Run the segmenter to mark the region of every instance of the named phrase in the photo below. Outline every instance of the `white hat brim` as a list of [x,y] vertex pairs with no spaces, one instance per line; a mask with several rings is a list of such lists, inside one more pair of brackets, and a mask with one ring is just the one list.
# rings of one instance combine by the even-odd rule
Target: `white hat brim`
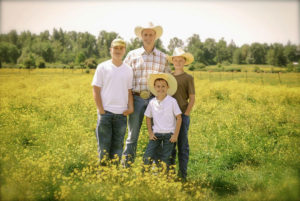
[[157,74],[150,74],[147,82],[148,88],[153,95],[157,96],[157,95],[156,91],[154,87],[154,83],[156,79],[161,78],[167,81],[168,83],[169,88],[167,92],[167,94],[171,96],[175,94],[177,90],[177,82],[174,76],[168,73],[159,73]]
[[168,62],[173,64],[173,57],[181,56],[185,58],[186,60],[185,64],[183,65],[188,65],[192,63],[194,60],[194,58],[192,54],[190,53],[184,53],[179,55],[167,56],[167,58]]
[[156,36],[155,40],[156,40],[161,37],[163,30],[161,26],[149,27],[143,27],[139,26],[135,28],[135,33],[138,38],[142,39],[142,36],[141,35],[143,30],[146,29],[150,29],[155,31],[156,32]]

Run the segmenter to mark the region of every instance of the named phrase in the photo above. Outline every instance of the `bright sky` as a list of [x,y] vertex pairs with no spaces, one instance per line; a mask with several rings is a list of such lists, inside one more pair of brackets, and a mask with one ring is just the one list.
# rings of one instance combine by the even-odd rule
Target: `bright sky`
[[21,31],[28,30],[37,34],[44,30],[48,30],[52,33],[53,28],[61,28],[65,31],[89,32],[97,37],[101,30],[117,32],[127,41],[135,37],[134,32],[134,28],[147,22],[151,21],[162,26],[164,31],[161,39],[166,49],[170,39],[176,36],[184,41],[186,46],[186,39],[194,34],[199,34],[200,38],[202,42],[209,38],[213,38],[217,41],[223,37],[229,43],[232,39],[238,46],[255,42],[264,43],[272,43],[277,42],[285,44],[290,40],[294,44],[300,44],[300,39],[299,22],[300,16],[299,12],[300,8],[299,1],[295,0],[280,1],[276,0],[270,1],[248,0],[250,1],[224,0],[214,0],[210,1],[206,0],[199,1],[191,0],[160,1],[156,0],[148,1],[126,0],[98,0],[75,0],[53,1],[1,0],[1,33],[6,33],[13,29],[17,30],[19,34]]

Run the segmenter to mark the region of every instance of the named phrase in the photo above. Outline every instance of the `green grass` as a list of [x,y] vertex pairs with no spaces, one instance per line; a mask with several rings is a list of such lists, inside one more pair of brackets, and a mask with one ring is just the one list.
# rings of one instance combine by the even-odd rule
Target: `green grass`
[[0,69],[0,180],[1,200],[199,200],[300,200],[300,176],[300,83],[299,74],[291,73],[280,74],[281,83],[277,74],[261,74],[248,72],[246,80],[245,72],[235,73],[189,72],[194,76],[196,89],[196,101],[192,114],[189,134],[190,156],[188,175],[188,183],[183,184],[158,177],[144,177],[140,174],[141,158],[148,142],[146,126],[142,125],[138,147],[138,157],[132,171],[112,168],[99,175],[97,163],[97,146],[94,131],[96,124],[96,111],[90,86],[94,70],[87,74],[80,70],[44,69],[38,70]]

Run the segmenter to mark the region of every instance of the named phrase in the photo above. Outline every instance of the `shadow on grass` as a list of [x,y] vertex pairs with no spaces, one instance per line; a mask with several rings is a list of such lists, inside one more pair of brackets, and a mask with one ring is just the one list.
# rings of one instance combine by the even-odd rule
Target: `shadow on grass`
[[238,192],[238,188],[237,185],[231,183],[221,178],[216,178],[216,179],[212,181],[210,185],[213,191],[215,191],[219,196],[230,195],[236,194]]

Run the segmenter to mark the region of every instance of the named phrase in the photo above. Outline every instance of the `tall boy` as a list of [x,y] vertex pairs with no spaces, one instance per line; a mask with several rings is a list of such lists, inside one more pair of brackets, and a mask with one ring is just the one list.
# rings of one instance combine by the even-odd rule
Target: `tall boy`
[[112,41],[110,49],[111,59],[98,65],[92,82],[94,99],[96,104],[98,116],[96,132],[100,162],[101,165],[106,165],[108,161],[117,157],[120,160],[122,153],[127,124],[127,115],[131,114],[134,111],[133,106],[132,85],[133,73],[131,68],[127,64],[123,63],[122,59],[125,54],[126,44],[122,39],[116,39]]
[[[162,150],[160,154],[161,156],[161,160],[169,166],[172,152],[174,144],[177,140],[180,128],[181,122],[181,112],[179,107],[175,99],[170,96],[175,93],[177,88],[177,84],[175,78],[170,74],[161,73],[159,74],[150,74],[148,81],[148,87],[151,92],[156,97],[150,100],[145,112],[146,120],[149,136],[149,143],[146,149],[143,160],[145,165],[149,165],[154,156],[157,151],[161,146],[163,144]],[[153,119],[153,128],[152,126],[151,119]]]
[[[181,48],[175,48],[172,56],[169,56],[168,59],[169,62],[174,64],[175,71],[172,73],[177,81],[178,87],[176,92],[173,96],[177,101],[182,112],[182,122],[180,130],[177,144],[178,148],[179,172],[179,176],[185,181],[187,176],[187,168],[189,157],[188,131],[190,122],[190,118],[189,116],[195,101],[195,95],[194,80],[192,76],[184,72],[184,66],[189,64],[193,62],[194,58],[192,54],[184,52]],[[176,164],[175,163],[176,155],[176,147],[175,145],[172,155],[172,163]]]

